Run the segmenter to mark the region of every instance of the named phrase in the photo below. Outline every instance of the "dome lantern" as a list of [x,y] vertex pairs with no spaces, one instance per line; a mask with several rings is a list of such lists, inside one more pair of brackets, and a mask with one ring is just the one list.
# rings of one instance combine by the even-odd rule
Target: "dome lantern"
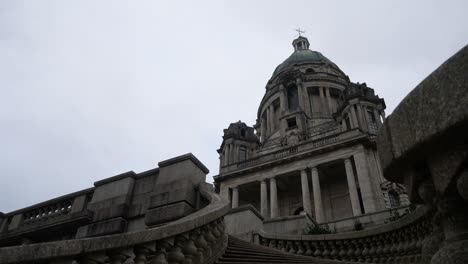
[[303,37],[304,36],[300,36],[294,40],[293,41],[292,45],[293,45],[295,51],[302,50],[308,50],[310,45],[310,44],[307,38]]

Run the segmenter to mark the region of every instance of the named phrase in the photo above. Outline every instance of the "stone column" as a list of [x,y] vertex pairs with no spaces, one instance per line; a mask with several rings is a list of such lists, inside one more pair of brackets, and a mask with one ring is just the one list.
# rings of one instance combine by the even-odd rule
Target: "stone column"
[[281,113],[284,113],[287,109],[287,100],[285,92],[285,89],[283,84],[281,84],[279,85],[280,99],[280,107]]
[[330,94],[329,89],[331,88],[327,87],[325,89],[325,93],[327,100],[329,115],[331,116],[333,113],[333,108]]
[[382,124],[380,115],[377,109],[374,109],[374,117],[376,120],[377,125],[379,128],[381,124]]
[[269,112],[270,114],[270,118],[269,116],[270,120],[269,121],[271,125],[270,128],[270,134],[273,134],[275,130],[274,123],[275,117],[274,108],[273,104],[270,104],[269,108],[270,108]]
[[359,126],[359,124],[356,113],[354,106],[355,105],[350,105],[350,108],[352,128],[360,127]]
[[383,109],[379,111],[381,112],[380,113],[382,117],[382,120],[386,121],[385,120],[385,111]]
[[238,186],[237,186],[232,189],[232,208],[237,208],[239,204],[239,197],[238,190]]
[[275,218],[278,217],[279,213],[278,212],[278,206],[277,189],[276,180],[273,176],[273,178],[270,178],[270,211],[271,209],[270,216],[271,218]]
[[316,167],[312,167],[314,168],[311,168],[312,176],[313,193],[314,199],[315,213],[315,217],[317,222],[320,223],[324,222],[324,216],[322,200],[320,184],[318,171]]
[[355,178],[350,158],[346,158],[344,161],[349,192],[352,207],[353,215],[353,216],[357,216],[361,215],[361,209],[356,185]]
[[341,125],[342,131],[346,131],[347,130],[346,121],[345,119],[342,119],[342,121]]
[[265,180],[263,178],[260,183],[261,190],[260,191],[261,195],[260,200],[261,214],[262,216],[267,217],[268,215],[268,205],[267,188],[267,184]]
[[310,197],[310,193],[308,180],[307,173],[306,169],[304,169],[300,171],[301,176],[301,180],[302,198],[304,211],[311,216],[312,216],[312,209]]
[[357,104],[358,118],[360,125],[361,128],[365,131],[369,130],[367,128],[366,122],[365,124],[364,119],[366,117],[364,117],[361,104]]
[[270,108],[269,105],[266,109],[266,127],[268,136],[271,135],[272,129],[271,119],[270,114]]
[[324,92],[323,91],[324,87],[319,87],[318,86],[320,99],[321,103],[320,112],[323,116],[323,113],[327,113],[326,109],[326,105],[324,96]]
[[262,142],[264,141],[267,135],[267,129],[266,124],[267,126],[265,118],[261,117],[261,136]]
[[304,104],[304,94],[303,89],[302,80],[298,79],[297,78],[296,83],[298,94],[298,101],[300,110],[304,110],[305,109]]
[[364,151],[360,151],[353,155],[355,163],[357,176],[359,183],[361,194],[362,199],[365,213],[371,213],[385,208],[378,208],[381,201],[378,199],[382,199],[380,191],[380,189],[376,190],[376,187],[373,186],[374,182],[369,172],[367,165],[366,159],[366,155]]

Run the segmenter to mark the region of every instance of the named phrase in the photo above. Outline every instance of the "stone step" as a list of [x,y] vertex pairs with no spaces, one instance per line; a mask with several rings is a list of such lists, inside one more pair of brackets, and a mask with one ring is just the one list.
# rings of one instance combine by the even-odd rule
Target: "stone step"
[[272,263],[276,264],[285,263],[306,263],[321,264],[344,263],[348,262],[343,262],[316,258],[307,256],[297,255],[286,252],[276,249],[258,245],[250,243],[234,237],[229,237],[228,244],[226,249],[222,257],[218,259],[216,263],[221,264],[231,264],[264,263]]

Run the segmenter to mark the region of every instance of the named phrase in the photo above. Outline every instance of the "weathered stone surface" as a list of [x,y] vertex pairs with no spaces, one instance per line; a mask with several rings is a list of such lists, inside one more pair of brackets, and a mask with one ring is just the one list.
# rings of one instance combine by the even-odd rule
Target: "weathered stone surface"
[[78,238],[99,236],[120,233],[126,230],[127,224],[127,220],[121,217],[111,219],[90,224],[86,226],[80,227],[77,233],[76,237]]
[[149,226],[153,226],[158,224],[165,223],[181,218],[190,214],[195,210],[189,204],[185,202],[179,202],[177,203],[163,206],[151,209],[147,211],[145,218],[145,223]]
[[150,197],[149,208],[153,208],[172,203],[181,202],[183,201],[187,203],[191,206],[195,208],[198,194],[196,189],[193,185],[189,180],[180,180],[169,183],[158,185],[159,187],[155,194]]
[[[409,163],[418,164],[426,158],[428,153],[432,154],[447,147],[462,144],[465,140],[468,117],[468,47],[465,47],[449,59],[423,81],[409,94],[405,98],[385,121],[384,126],[379,133],[377,141],[379,154],[385,173],[385,177],[393,181],[403,182],[403,172]],[[436,187],[441,190],[445,188],[450,179],[439,178]]]

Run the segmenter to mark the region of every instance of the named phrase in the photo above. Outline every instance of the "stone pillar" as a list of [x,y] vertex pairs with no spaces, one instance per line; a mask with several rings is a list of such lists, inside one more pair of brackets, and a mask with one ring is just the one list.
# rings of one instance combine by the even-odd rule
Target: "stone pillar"
[[270,108],[269,112],[270,114],[269,121],[271,125],[270,126],[270,134],[273,134],[275,130],[274,124],[275,116],[274,108],[273,104],[270,104],[269,108]]
[[344,161],[349,192],[352,208],[353,212],[353,216],[358,216],[362,214],[357,190],[354,173],[353,170],[350,158],[346,158]]
[[369,130],[367,128],[366,122],[365,124],[364,119],[366,117],[364,117],[361,104],[357,104],[358,118],[360,126],[364,131],[365,131]]
[[377,125],[379,128],[382,123],[380,115],[378,111],[379,110],[374,109],[374,117],[376,120]]
[[270,178],[270,211],[271,209],[270,216],[271,218],[275,218],[278,217],[279,213],[278,212],[278,206],[277,189],[276,180],[273,176],[273,178]]
[[329,115],[332,116],[333,112],[333,108],[330,94],[329,89],[331,88],[327,87],[325,89],[325,93],[327,100]]
[[296,81],[296,83],[298,94],[298,101],[300,110],[304,110],[305,109],[304,104],[304,95],[302,82],[303,81],[298,78]]
[[323,91],[324,87],[319,87],[318,86],[320,99],[321,103],[320,112],[323,116],[323,113],[327,113],[326,109],[326,105],[324,96],[324,92]]
[[346,131],[347,129],[346,123],[345,119],[342,119],[342,121],[341,125],[342,131]]
[[261,195],[260,200],[261,214],[262,216],[267,217],[268,215],[268,205],[267,188],[267,184],[265,180],[263,178],[260,183],[261,190],[260,191]]
[[270,108],[269,105],[266,109],[266,127],[268,136],[270,136],[271,135],[272,127],[270,113]]
[[302,198],[304,211],[311,216],[312,216],[312,209],[310,197],[310,193],[308,180],[307,173],[306,169],[304,169],[300,171],[301,177],[301,178]]
[[315,213],[315,217],[317,222],[320,223],[324,222],[324,216],[322,200],[320,184],[318,171],[316,167],[312,167],[314,168],[311,168],[312,176],[313,193],[314,199]]
[[284,113],[288,108],[286,104],[287,104],[287,100],[285,92],[284,85],[282,84],[279,85],[280,99],[280,107],[281,113]]
[[364,151],[360,151],[353,155],[355,163],[357,176],[359,183],[361,194],[362,199],[365,213],[371,213],[385,208],[379,208],[378,204],[380,203],[379,199],[382,199],[381,195],[380,190],[376,190],[373,186],[374,182],[369,173],[366,160],[366,155]]
[[238,186],[237,186],[232,189],[232,208],[237,208],[239,204],[239,197],[238,190]]
[[263,143],[267,135],[267,129],[266,124],[267,126],[265,118],[261,117],[261,138]]
[[309,94],[306,86],[304,89],[305,97],[304,107],[307,108],[303,110],[309,115],[308,116],[312,117],[311,98],[310,100]]
[[354,106],[355,105],[350,105],[350,109],[351,117],[352,128],[360,127],[359,126],[359,124],[356,113]]

